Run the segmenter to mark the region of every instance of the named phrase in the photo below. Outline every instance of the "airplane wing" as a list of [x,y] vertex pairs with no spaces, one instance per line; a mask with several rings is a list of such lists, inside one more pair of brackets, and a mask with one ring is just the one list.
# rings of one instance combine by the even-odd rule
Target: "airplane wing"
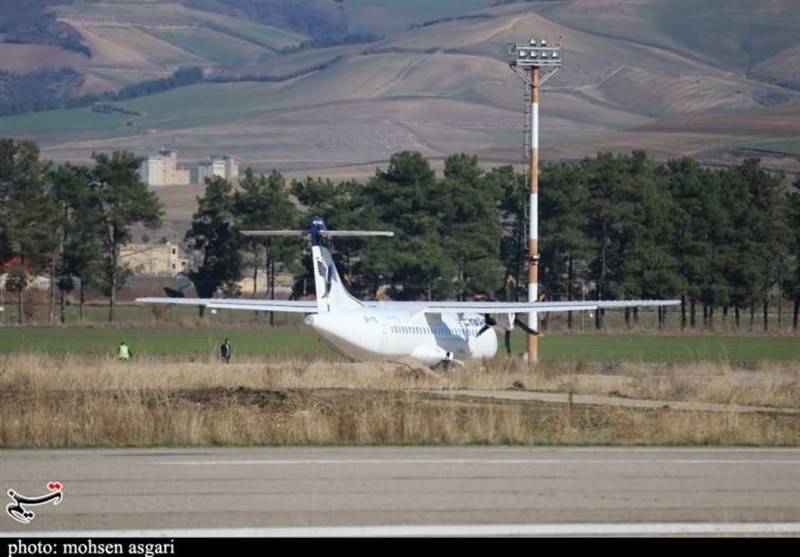
[[[405,311],[412,313],[422,312],[430,314],[453,313],[523,313],[535,311],[540,313],[574,311],[591,311],[601,308],[624,308],[650,306],[666,306],[679,305],[681,300],[628,300],[624,301],[577,301],[525,302],[436,301],[426,302],[412,301],[408,302],[394,301],[383,302],[377,301],[362,302],[365,307]],[[317,313],[317,305],[315,301],[305,301],[244,299],[161,297],[144,297],[136,299],[137,302],[196,306],[204,306],[211,309],[231,309],[265,311],[304,313]]]
[[283,312],[306,313],[316,313],[317,305],[315,301],[262,300],[256,299],[249,300],[243,299],[203,298],[159,297],[143,297],[135,299],[137,302],[146,303],[168,304],[194,306],[204,306],[210,309],[230,309]]
[[415,313],[422,312],[431,314],[444,313],[526,313],[535,311],[540,313],[574,311],[591,311],[601,308],[625,308],[649,306],[666,306],[679,305],[681,300],[624,300],[622,301],[570,301],[504,302],[491,301],[483,302],[476,301],[452,302],[363,302],[368,307],[383,307],[387,309],[404,310]]

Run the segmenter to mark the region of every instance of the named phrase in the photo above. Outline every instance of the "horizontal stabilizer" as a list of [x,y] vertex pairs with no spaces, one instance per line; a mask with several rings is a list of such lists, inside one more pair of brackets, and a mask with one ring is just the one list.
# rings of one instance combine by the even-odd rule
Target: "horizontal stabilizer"
[[[391,237],[395,234],[389,231],[329,230],[320,230],[316,232],[319,236],[332,237],[351,237],[378,236]],[[246,231],[241,231],[242,235],[254,237],[259,236],[304,236],[310,233],[308,230],[250,230]]]
[[358,230],[328,230],[324,220],[318,216],[311,217],[309,229],[305,230],[250,230],[240,232],[246,236],[255,237],[259,236],[264,237],[276,236],[291,237],[291,236],[308,237],[312,246],[320,246],[322,238],[337,237],[354,237],[377,236],[391,237],[395,234],[390,231]]
[[308,230],[249,230],[245,231],[240,231],[242,235],[255,237],[260,236],[304,236],[308,234]]
[[342,237],[376,236],[390,237],[394,237],[394,232],[388,231],[371,231],[349,230],[328,230],[319,232],[321,235],[331,237],[335,236]]

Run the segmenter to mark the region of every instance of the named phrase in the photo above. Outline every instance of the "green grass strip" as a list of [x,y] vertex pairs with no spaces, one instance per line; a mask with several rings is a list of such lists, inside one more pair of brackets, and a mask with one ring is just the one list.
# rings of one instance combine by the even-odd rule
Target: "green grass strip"
[[[87,327],[0,327],[0,353],[23,352],[46,353],[115,354],[120,341],[126,341],[136,354],[165,355],[205,355],[216,351],[225,338],[231,338],[235,355],[276,355],[290,353],[310,354],[315,353],[326,354],[330,352],[314,333],[306,329],[260,327],[256,329],[227,328],[223,325],[215,328],[197,329],[131,327],[111,328]],[[800,361],[800,338],[788,336],[699,336],[602,334],[561,335],[553,334],[539,339],[539,360],[559,361],[696,362],[718,362],[741,363],[765,361]],[[525,336],[516,333],[511,346],[515,354],[525,351]],[[502,335],[498,335],[499,355],[503,355]]]

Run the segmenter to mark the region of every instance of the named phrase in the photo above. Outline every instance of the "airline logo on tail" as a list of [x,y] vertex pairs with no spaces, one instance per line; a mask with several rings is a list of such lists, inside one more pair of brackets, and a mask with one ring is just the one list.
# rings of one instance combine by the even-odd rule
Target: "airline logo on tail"
[[317,271],[319,275],[325,282],[325,292],[321,296],[322,298],[326,298],[329,296],[333,279],[333,268],[331,267],[326,268],[325,263],[321,260],[317,260]]

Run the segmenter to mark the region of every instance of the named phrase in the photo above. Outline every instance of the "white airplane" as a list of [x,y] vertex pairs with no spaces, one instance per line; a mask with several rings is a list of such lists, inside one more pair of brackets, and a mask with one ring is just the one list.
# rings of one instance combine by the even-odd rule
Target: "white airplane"
[[201,306],[211,309],[230,309],[306,313],[305,321],[332,349],[356,361],[387,359],[409,356],[429,366],[453,363],[463,364],[463,360],[470,358],[492,358],[497,354],[498,342],[493,326],[497,325],[506,330],[506,349],[510,353],[509,334],[516,324],[528,334],[538,334],[516,317],[517,313],[541,312],[591,311],[601,308],[621,308],[641,306],[664,306],[680,304],[680,300],[649,300],[554,302],[444,301],[361,301],[352,296],[345,288],[334,263],[327,238],[334,236],[394,236],[390,231],[330,231],[320,217],[312,217],[309,230],[246,231],[241,233],[251,236],[310,236],[315,280],[316,301],[250,300],[215,298],[148,297],[138,298],[136,302]]

